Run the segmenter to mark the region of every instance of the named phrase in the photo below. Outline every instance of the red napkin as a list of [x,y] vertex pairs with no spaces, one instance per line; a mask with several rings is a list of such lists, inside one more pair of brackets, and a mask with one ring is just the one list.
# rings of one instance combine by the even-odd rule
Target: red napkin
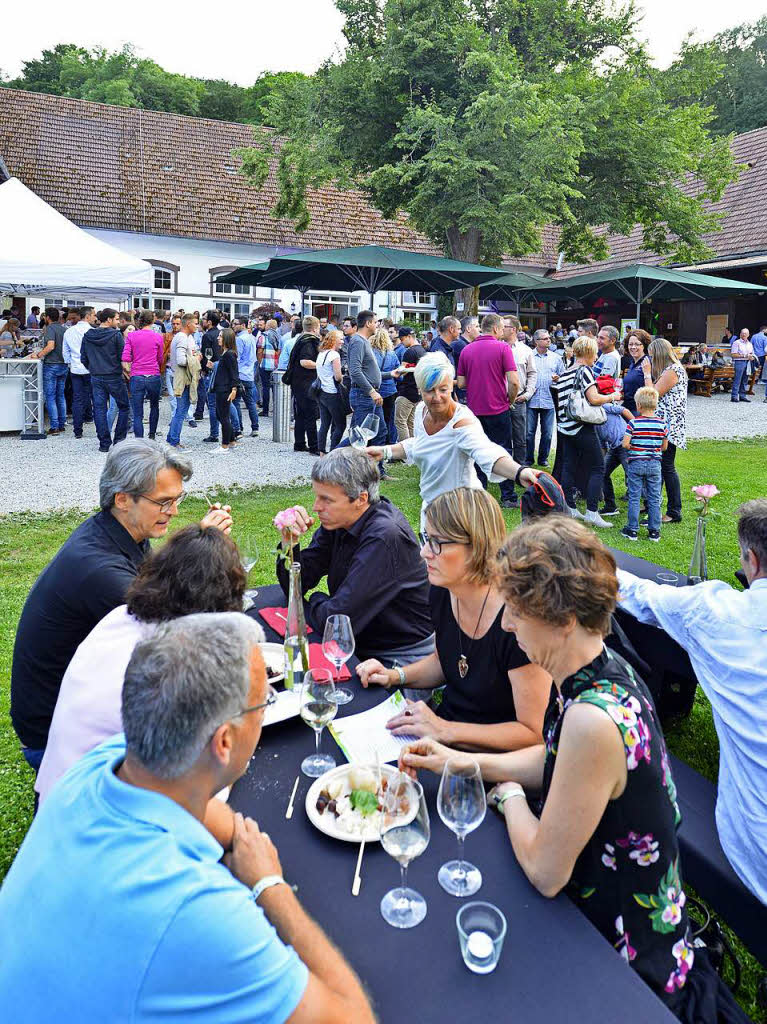
[[[267,607],[259,609],[259,614],[270,627],[281,636],[284,637],[286,632],[287,607]],[[307,626],[307,635],[313,632],[312,628]]]
[[[335,680],[335,667],[326,659],[322,650],[322,645],[318,643],[313,643],[309,645],[309,661],[311,669],[317,669],[322,668],[326,669],[330,668],[333,672]],[[351,678],[351,674],[345,663],[341,668],[340,672],[337,678],[341,680],[347,680]]]

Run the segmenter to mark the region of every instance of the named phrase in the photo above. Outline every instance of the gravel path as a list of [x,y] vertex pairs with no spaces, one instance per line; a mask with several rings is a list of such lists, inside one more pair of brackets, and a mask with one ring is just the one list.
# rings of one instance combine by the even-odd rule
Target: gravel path
[[[5,485],[0,492],[0,514],[77,509],[88,511],[97,505],[99,475],[105,456],[99,452],[93,424],[85,424],[83,440],[75,441],[69,424],[66,434],[37,441],[20,441],[17,435],[0,434],[0,457]],[[262,417],[259,438],[242,437],[239,446],[228,455],[218,455],[218,445],[202,443],[207,431],[207,418],[195,430],[185,425],[181,439],[194,466],[194,475],[189,485],[190,492],[200,492],[213,485],[248,487],[271,484],[287,485],[309,481],[313,457],[292,451],[292,444],[273,443],[271,419]],[[688,404],[688,438],[693,439],[716,439],[733,440],[763,436],[767,439],[767,405],[763,402],[764,388],[760,384],[750,404],[732,404],[727,394],[709,398],[690,396]],[[169,419],[168,401],[162,401],[158,436],[165,438]]]

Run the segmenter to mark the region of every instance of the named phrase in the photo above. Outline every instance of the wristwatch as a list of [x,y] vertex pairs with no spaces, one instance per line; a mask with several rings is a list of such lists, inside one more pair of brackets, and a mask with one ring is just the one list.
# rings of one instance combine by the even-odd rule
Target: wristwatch
[[509,799],[515,797],[521,797],[526,798],[526,795],[522,789],[513,789],[515,790],[508,791],[503,794],[496,800],[495,805],[496,810],[500,813],[502,813],[503,804]]
[[267,875],[260,879],[252,888],[253,895],[256,902],[267,888],[280,884],[287,884],[282,876],[278,875]]

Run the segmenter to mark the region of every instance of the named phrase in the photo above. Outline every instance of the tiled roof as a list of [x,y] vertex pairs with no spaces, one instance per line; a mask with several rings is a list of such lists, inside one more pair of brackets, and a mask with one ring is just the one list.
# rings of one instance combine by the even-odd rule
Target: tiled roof
[[[728,185],[721,199],[716,203],[706,203],[706,209],[722,214],[721,229],[704,235],[704,239],[714,253],[717,260],[759,253],[767,253],[767,126],[736,136],[731,146],[736,162],[748,165],[735,182]],[[608,235],[610,255],[607,260],[586,264],[564,264],[560,277],[565,277],[577,272],[598,271],[640,262],[657,266],[665,259],[643,249],[641,228],[636,227],[628,236]],[[683,187],[686,194],[693,194],[700,187],[691,182]],[[705,263],[696,263],[696,267],[704,269]]]
[[79,226],[293,248],[324,248],[376,243],[440,256],[439,248],[409,225],[406,215],[388,221],[360,193],[328,188],[310,190],[311,225],[299,234],[288,220],[276,220],[270,213],[278,194],[274,169],[260,191],[251,186],[238,174],[231,151],[252,143],[254,129],[250,126],[0,88],[0,153],[11,174]]

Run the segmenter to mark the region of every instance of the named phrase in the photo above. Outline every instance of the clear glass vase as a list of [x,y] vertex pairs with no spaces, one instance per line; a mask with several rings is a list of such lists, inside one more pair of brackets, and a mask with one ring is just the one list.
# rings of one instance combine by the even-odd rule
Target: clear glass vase
[[706,532],[705,517],[699,516],[697,520],[696,532],[693,550],[688,576],[688,584],[693,585],[702,582],[708,579],[706,547]]

